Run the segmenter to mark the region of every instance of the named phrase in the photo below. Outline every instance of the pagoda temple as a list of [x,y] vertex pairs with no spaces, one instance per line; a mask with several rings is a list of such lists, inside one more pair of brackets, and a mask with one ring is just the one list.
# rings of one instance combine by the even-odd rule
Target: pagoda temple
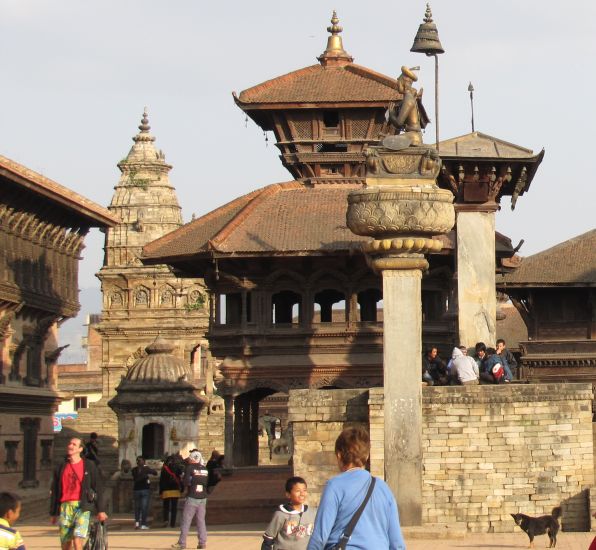
[[[208,338],[212,353],[220,360],[223,379],[218,388],[225,400],[225,454],[237,466],[257,464],[259,402],[275,393],[283,395],[293,388],[352,388],[382,386],[383,295],[380,277],[372,271],[360,249],[367,238],[354,235],[346,225],[347,195],[366,185],[367,149],[396,131],[386,121],[386,109],[402,100],[395,79],[356,64],[343,46],[340,23],[334,12],[327,45],[316,64],[264,82],[233,96],[235,103],[265,131],[273,131],[282,162],[293,177],[290,181],[268,185],[238,198],[145,246],[142,258],[144,264],[168,264],[189,277],[203,277],[212,297]],[[472,345],[481,340],[494,344],[496,337],[495,275],[516,268],[515,249],[508,238],[495,232],[494,217],[504,194],[517,199],[526,192],[544,155],[477,132],[440,143],[442,167],[436,184],[455,193],[456,228],[441,238],[443,249],[428,256],[429,267],[422,280],[423,343],[449,353],[454,344]],[[422,128],[429,123],[422,101],[416,98]]]

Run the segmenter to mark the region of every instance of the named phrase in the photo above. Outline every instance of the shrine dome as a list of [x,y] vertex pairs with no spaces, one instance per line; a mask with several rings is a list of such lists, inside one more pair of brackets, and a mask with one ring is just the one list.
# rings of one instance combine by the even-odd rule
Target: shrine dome
[[171,354],[175,346],[158,336],[153,343],[145,348],[147,355],[136,360],[130,368],[122,382],[121,387],[131,384],[138,384],[155,385],[188,383],[191,375],[183,361]]

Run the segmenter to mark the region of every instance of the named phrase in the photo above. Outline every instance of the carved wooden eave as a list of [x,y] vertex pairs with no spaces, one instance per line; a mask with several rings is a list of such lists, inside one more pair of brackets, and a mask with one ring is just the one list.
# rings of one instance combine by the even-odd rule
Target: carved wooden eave
[[0,155],[0,178],[5,179],[5,188],[10,185],[30,194],[38,203],[41,197],[50,202],[54,208],[58,207],[69,211],[74,219],[78,219],[80,225],[85,225],[89,227],[111,227],[119,221],[108,210],[42,175],[12,160]]
[[456,197],[456,202],[462,204],[499,203],[504,194],[511,196],[511,205],[514,210],[518,198],[528,190],[536,172],[542,161],[545,151],[535,154],[531,150],[479,132],[469,134],[441,142],[440,153],[443,165],[438,180],[440,186],[451,190]]

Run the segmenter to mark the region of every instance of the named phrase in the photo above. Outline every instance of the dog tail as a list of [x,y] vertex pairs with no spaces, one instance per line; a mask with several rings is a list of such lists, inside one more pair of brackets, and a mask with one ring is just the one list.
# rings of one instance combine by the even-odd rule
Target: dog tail
[[552,509],[552,515],[554,518],[558,520],[561,516],[562,510],[561,512],[561,507],[556,507]]

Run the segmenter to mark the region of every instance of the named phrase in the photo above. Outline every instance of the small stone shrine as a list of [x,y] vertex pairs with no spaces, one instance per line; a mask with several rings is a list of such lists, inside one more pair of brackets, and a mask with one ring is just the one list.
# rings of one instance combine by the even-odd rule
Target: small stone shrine
[[147,355],[138,359],[131,367],[116,389],[117,395],[108,402],[118,417],[118,431],[119,461],[127,460],[134,464],[136,457],[141,455],[147,459],[162,459],[164,455],[179,452],[185,454],[198,445],[198,415],[205,402],[195,394],[196,388],[190,383],[191,375],[190,370],[183,361],[172,354],[173,345],[159,337],[146,348]]

